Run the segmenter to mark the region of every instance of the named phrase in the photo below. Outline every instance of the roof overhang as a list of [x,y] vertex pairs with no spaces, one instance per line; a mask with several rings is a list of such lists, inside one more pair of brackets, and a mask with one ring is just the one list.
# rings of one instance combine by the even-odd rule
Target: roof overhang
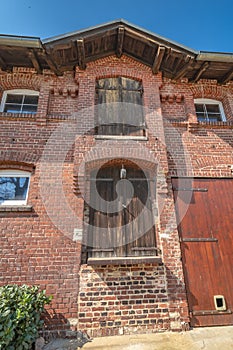
[[150,67],[155,75],[160,70],[165,77],[176,80],[184,77],[193,82],[197,82],[200,79],[215,79],[220,83],[226,83],[233,79],[233,53],[225,53],[199,52],[131,24],[123,20],[117,20],[105,24],[66,34],[46,39],[41,41],[39,38],[0,35],[0,67],[4,70],[10,70],[13,66],[34,67],[39,74],[44,69],[50,69],[59,75],[66,71],[74,69],[75,66],[85,69],[88,63],[110,55],[116,55],[120,57],[124,54]]

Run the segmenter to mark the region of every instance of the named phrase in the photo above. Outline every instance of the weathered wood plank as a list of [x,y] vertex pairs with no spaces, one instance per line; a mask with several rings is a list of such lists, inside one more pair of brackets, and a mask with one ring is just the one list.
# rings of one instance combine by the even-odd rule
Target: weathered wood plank
[[78,39],[77,41],[78,57],[79,65],[80,69],[84,70],[86,67],[85,56],[84,39]]
[[177,72],[175,74],[173,77],[173,80],[177,80],[181,78],[187,73],[190,68],[191,64],[191,57],[188,57],[186,62],[182,68]]
[[[233,314],[229,311],[233,309],[233,291],[232,258],[233,237],[232,224],[232,197],[233,179],[195,178],[181,178],[172,180],[174,187],[195,185],[194,188],[207,188],[208,192],[192,192],[191,196],[187,191],[174,191],[177,219],[179,223],[178,227],[181,245],[182,255],[188,300],[192,326],[230,325],[233,321]],[[215,295],[223,295],[226,301],[228,310],[221,312],[215,309],[214,298]]]
[[44,58],[52,71],[57,75],[59,76],[62,75],[62,72],[59,70],[54,62],[54,61],[48,54],[44,49],[43,54]]
[[3,58],[0,56],[0,66],[2,70],[7,70],[7,65]]
[[36,54],[34,51],[35,50],[30,50],[28,54],[29,57],[34,67],[38,74],[41,74],[42,73],[42,69]]
[[87,262],[88,264],[93,265],[121,265],[144,264],[148,263],[155,264],[159,264],[163,263],[161,257],[155,256],[143,256],[139,257],[119,257],[99,258],[89,258]]
[[159,46],[158,47],[157,52],[156,52],[154,60],[152,67],[152,70],[153,74],[159,73],[158,72],[160,68],[161,63],[165,53],[165,47]]
[[228,72],[223,78],[219,80],[219,83],[224,84],[228,83],[229,81],[233,79],[233,67],[232,69],[228,71]]
[[124,35],[124,27],[119,27],[118,30],[117,41],[117,45],[116,54],[119,59],[122,55],[123,51]]
[[209,68],[210,64],[209,62],[204,62],[201,66],[199,70],[198,70],[194,76],[194,78],[189,81],[191,81],[195,83],[200,79],[202,74]]

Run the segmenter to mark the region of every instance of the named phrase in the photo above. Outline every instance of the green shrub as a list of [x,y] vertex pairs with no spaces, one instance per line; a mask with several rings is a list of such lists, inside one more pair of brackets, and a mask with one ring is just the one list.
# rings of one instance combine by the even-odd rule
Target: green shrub
[[45,295],[45,291],[39,291],[39,287],[35,286],[31,286],[24,285],[20,286],[16,285],[7,285],[0,288],[0,350],[21,350],[30,349],[38,336],[38,330],[43,325],[43,321],[40,318],[41,314],[44,310],[44,306],[50,302],[52,298]]

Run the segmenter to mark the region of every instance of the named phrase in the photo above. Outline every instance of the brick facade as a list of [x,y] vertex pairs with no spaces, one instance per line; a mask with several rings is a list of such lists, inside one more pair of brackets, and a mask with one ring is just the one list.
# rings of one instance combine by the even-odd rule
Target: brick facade
[[[136,332],[154,332],[164,330],[179,330],[187,328],[189,318],[180,249],[171,183],[171,176],[224,177],[232,177],[232,144],[233,84],[220,85],[213,80],[201,80],[197,83],[189,83],[186,78],[175,82],[162,76],[161,72],[153,75],[150,68],[124,55],[120,59],[113,55],[88,63],[85,71],[78,68],[73,72],[66,72],[60,78],[46,69],[40,76],[30,68],[14,68],[12,73],[0,71],[0,97],[6,89],[32,89],[40,92],[37,115],[0,113],[0,169],[15,169],[30,170],[31,176],[28,204],[33,208],[24,211],[0,207],[1,247],[0,283],[38,284],[54,297],[45,317],[49,329],[57,330],[70,328],[83,330],[94,336],[121,334],[128,334]],[[145,168],[153,164],[157,170],[157,181],[155,206],[158,213],[156,224],[157,246],[162,258],[161,263],[149,264],[142,263],[132,264],[91,266],[82,261],[82,247],[79,239],[74,239],[74,229],[83,234],[84,207],[83,192],[88,193],[90,172],[102,163],[119,158],[135,160]],[[147,128],[146,139],[119,139],[115,140],[97,139],[94,134],[94,121],[95,85],[96,79],[120,76],[143,81],[143,103]],[[216,99],[223,103],[228,122],[213,124],[198,124],[193,99],[201,97]],[[53,196],[53,192],[61,190],[55,183],[61,170],[63,191],[68,205],[64,206],[63,197]],[[64,128],[58,143],[49,143],[58,127]],[[48,172],[43,177],[52,187],[43,188],[41,169]],[[65,148],[64,161],[60,165],[61,153]],[[55,180],[52,186],[51,178]]]

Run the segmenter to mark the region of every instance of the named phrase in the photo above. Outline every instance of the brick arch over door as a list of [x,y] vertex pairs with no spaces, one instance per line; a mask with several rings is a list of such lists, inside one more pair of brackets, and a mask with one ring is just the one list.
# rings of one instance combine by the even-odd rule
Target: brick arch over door
[[159,162],[158,158],[153,156],[150,151],[143,147],[141,147],[135,142],[128,142],[127,144],[115,141],[105,141],[104,145],[93,147],[86,155],[83,161],[79,166],[74,168],[74,192],[78,194],[84,191],[85,187],[85,182],[86,178],[90,172],[94,169],[99,168],[108,161],[118,159],[131,160],[137,164],[143,169],[147,170],[152,174],[156,175]]
[[99,146],[98,145],[94,147],[86,154],[84,159],[78,170],[79,174],[74,175],[85,178],[86,172],[97,167],[101,167],[107,160],[116,159],[122,158],[131,160],[136,162],[140,164],[142,168],[149,169],[156,171],[157,167],[159,163],[159,158],[151,153],[147,148],[141,146],[136,142],[126,141],[128,142],[120,141],[118,142],[116,141],[107,140]]

